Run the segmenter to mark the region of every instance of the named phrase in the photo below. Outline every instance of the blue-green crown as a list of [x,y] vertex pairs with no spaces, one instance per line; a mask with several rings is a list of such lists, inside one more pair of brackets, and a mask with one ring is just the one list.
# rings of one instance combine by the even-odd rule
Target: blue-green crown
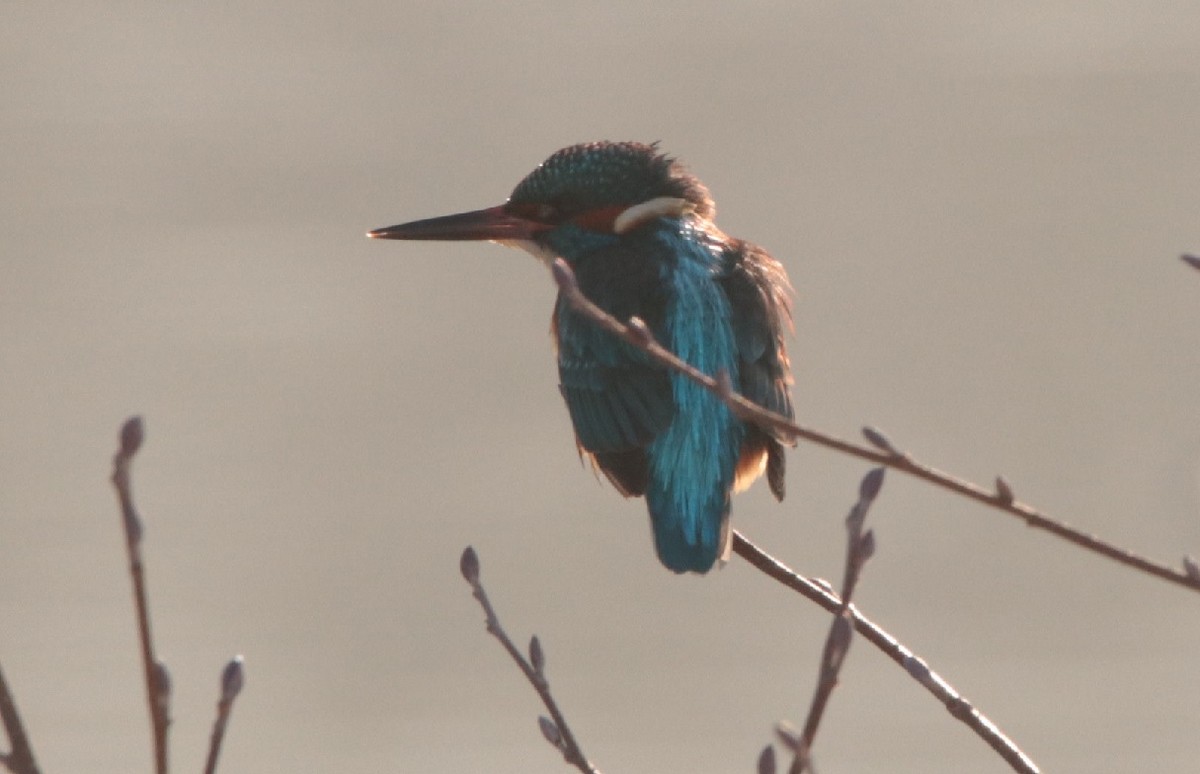
[[559,213],[566,215],[609,206],[629,206],[660,197],[676,197],[689,201],[699,217],[711,220],[715,214],[715,207],[706,187],[677,161],[659,151],[656,144],[601,141],[571,146],[557,151],[519,183],[510,196],[510,204],[549,205]]

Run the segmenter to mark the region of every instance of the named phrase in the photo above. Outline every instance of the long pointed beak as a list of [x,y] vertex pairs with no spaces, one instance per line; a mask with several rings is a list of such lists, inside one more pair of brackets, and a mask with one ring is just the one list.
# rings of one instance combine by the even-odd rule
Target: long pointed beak
[[417,240],[528,240],[535,234],[547,228],[544,224],[511,214],[502,205],[485,209],[420,220],[370,231],[368,237],[380,239]]

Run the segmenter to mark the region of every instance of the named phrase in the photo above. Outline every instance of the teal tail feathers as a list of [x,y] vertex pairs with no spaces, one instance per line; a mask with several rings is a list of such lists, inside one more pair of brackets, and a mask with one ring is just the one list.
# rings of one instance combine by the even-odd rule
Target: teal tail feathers
[[681,508],[677,493],[669,491],[669,487],[659,486],[659,482],[653,482],[646,494],[652,525],[656,550],[660,561],[669,569],[677,573],[691,572],[704,573],[710,570],[724,551],[728,533],[728,522],[730,506],[728,487],[714,487],[705,501],[687,510]]

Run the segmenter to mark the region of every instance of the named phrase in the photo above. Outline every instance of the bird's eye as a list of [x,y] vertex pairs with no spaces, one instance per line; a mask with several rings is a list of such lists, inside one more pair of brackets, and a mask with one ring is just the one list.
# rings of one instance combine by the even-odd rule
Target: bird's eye
[[560,219],[560,215],[558,209],[553,205],[546,203],[536,205],[535,216],[536,219],[542,222],[550,223],[555,222]]

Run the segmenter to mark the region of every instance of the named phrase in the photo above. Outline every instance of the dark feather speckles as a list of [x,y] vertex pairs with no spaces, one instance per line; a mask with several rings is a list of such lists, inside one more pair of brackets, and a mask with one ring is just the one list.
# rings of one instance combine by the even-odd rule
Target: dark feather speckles
[[716,214],[708,189],[676,160],[660,152],[656,146],[632,142],[596,142],[571,146],[556,152],[519,183],[510,196],[510,204],[518,207],[535,204],[552,206],[558,219],[566,219],[588,211],[617,206],[626,207],[660,197],[667,196],[685,199],[692,204],[698,216],[710,221]]

